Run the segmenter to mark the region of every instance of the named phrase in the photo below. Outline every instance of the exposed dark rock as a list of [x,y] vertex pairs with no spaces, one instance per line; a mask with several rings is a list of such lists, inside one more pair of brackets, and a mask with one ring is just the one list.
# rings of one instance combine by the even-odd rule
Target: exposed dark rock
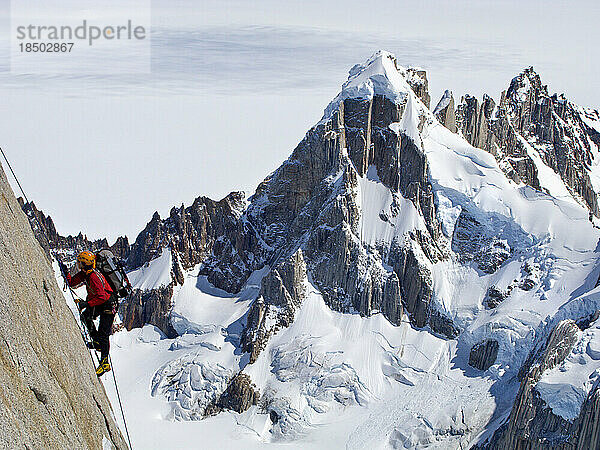
[[259,399],[259,394],[255,386],[248,375],[241,373],[233,377],[226,390],[220,397],[217,404],[218,408],[235,411],[236,412],[241,413],[247,410],[252,406],[257,404]]
[[157,326],[167,337],[172,338],[178,336],[171,323],[170,314],[172,306],[171,300],[173,292],[173,283],[166,286],[150,290],[142,290],[136,289],[126,300],[121,303],[119,310],[122,322],[127,330],[142,327],[146,324],[151,324]]
[[398,276],[402,289],[403,304],[410,315],[411,321],[416,327],[424,327],[427,323],[429,319],[430,309],[430,304],[433,293],[433,280],[431,271],[427,264],[427,260],[421,252],[419,247],[411,241],[410,245],[406,247],[396,247],[392,249],[390,256],[390,262],[395,272]]
[[526,291],[527,291],[531,290],[534,286],[535,284],[533,283],[535,282],[530,279],[526,279],[521,283],[520,288]]
[[[596,448],[600,443],[598,439],[597,422],[591,422],[589,417],[581,416],[572,422],[554,414],[541,398],[535,387],[545,370],[549,370],[561,363],[571,351],[577,339],[578,327],[573,320],[563,320],[551,332],[544,346],[533,351],[519,373],[521,385],[506,425],[499,429],[489,443],[485,444],[485,448],[496,449],[516,448],[521,449],[563,449]],[[593,410],[592,416],[598,415],[597,391],[592,391],[583,409]],[[582,447],[584,443],[591,446]]]
[[487,307],[491,309],[495,308],[503,301],[509,296],[512,290],[512,284],[506,290],[502,290],[493,285],[488,289],[484,302]]
[[575,438],[574,440],[576,444],[574,447],[576,450],[597,449],[600,447],[600,387],[597,382],[588,395],[587,399],[582,406],[580,414],[576,422],[576,430],[574,434]]
[[591,324],[600,318],[600,310],[597,310],[592,314],[577,321],[576,323],[580,330],[585,330],[590,327]]
[[462,209],[455,226],[452,241],[452,250],[459,255],[460,260],[463,262],[473,261],[477,263],[477,267],[482,271],[490,274],[496,272],[501,265],[512,255],[512,250],[506,240],[500,239],[494,235],[499,234],[499,230],[495,229],[490,223],[483,223],[474,215],[466,209]]
[[457,338],[461,331],[454,323],[450,318],[444,315],[439,311],[435,309],[432,309],[430,314],[429,321],[430,326],[433,332],[444,336],[450,339]]
[[489,339],[474,345],[471,349],[469,357],[469,365],[480,370],[485,371],[495,363],[499,349],[499,345],[497,341],[493,339]]
[[298,250],[291,258],[281,263],[268,274],[262,281],[261,289],[259,297],[252,305],[248,314],[247,323],[242,336],[242,346],[244,351],[250,353],[250,363],[254,362],[272,334],[282,328],[289,326],[293,320],[296,311],[300,306],[305,297],[306,273],[306,268],[301,250]]
[[116,257],[125,262],[129,258],[130,250],[130,245],[127,236],[122,236],[117,238],[117,239],[113,245],[109,247],[112,252]]
[[492,98],[484,94],[483,99],[481,103],[474,97],[466,95],[461,99],[461,104],[457,107],[456,116],[457,126],[462,132],[465,138],[474,146],[481,148],[487,141],[490,131],[489,122],[492,118],[493,113],[496,107],[495,103]]
[[402,310],[399,281],[395,273],[386,271],[381,265],[376,264],[352,234],[348,227],[340,225],[332,230],[322,228],[312,235],[308,243],[306,252],[310,259],[310,266],[313,282],[320,290],[326,302],[332,309],[344,312],[357,311],[361,314],[367,316],[374,311],[381,311],[392,322],[398,324],[401,318]]
[[527,291],[531,290],[539,282],[540,272],[539,266],[530,262],[526,262],[522,267],[522,271],[525,275],[524,279],[520,282],[519,287],[521,289]]
[[414,92],[422,101],[428,109],[430,106],[430,100],[431,100],[428,89],[428,81],[426,71],[422,69],[416,68],[408,68],[406,75],[406,80]]

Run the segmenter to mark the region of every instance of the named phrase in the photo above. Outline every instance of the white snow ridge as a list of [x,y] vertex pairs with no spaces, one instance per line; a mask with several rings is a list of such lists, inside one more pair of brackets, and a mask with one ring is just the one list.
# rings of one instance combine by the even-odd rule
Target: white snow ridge
[[[361,315],[355,307],[331,308],[331,294],[309,267],[301,285],[305,294],[294,306],[289,323],[281,324],[290,304],[273,302],[260,323],[271,332],[254,361],[241,345],[252,305],[269,300],[264,281],[283,280],[277,289],[283,299],[295,298],[279,266],[284,251],[307,250],[315,235],[299,232],[294,243],[256,267],[238,293],[228,293],[212,285],[200,265],[183,272],[183,283],[175,284],[168,314],[178,337],[168,338],[151,326],[116,333],[112,338],[112,355],[135,448],[217,448],[396,449],[405,448],[460,449],[487,442],[508,418],[521,383],[517,375],[532,352],[543,348],[552,329],[562,319],[582,320],[600,309],[600,288],[593,290],[597,281],[600,233],[589,220],[588,210],[575,201],[559,177],[530,145],[523,147],[535,163],[543,192],[507,178],[493,155],[470,145],[463,137],[442,126],[407,81],[407,69],[397,66],[394,55],[380,50],[364,63],[353,67],[340,92],[328,106],[318,126],[327,126],[345,101],[384,98],[399,106],[400,113],[379,137],[414,143],[416,158],[426,162],[424,170],[431,192],[410,185],[405,191],[391,188],[380,167],[366,159],[363,172],[351,157],[351,148],[340,149],[338,171],[328,174],[322,184],[332,202],[343,204],[349,218],[339,236],[347,237],[347,252],[359,254],[364,266],[357,267],[364,291],[380,289],[369,277],[378,274],[387,286],[399,281],[397,273],[404,260],[387,263],[395,247],[412,246],[411,253],[431,281],[429,312],[444,318],[458,331],[450,337],[434,329],[430,322],[418,328],[406,306],[396,324],[377,310]],[[575,344],[564,359],[534,383],[536,394],[557,417],[573,422],[600,378],[600,321],[590,319],[575,338]],[[175,250],[165,247],[159,257],[129,275],[135,287],[146,292],[171,283]],[[232,379],[240,373],[248,377],[260,398],[241,414],[227,409],[213,416],[214,406],[226,392]],[[432,219],[439,224],[440,257],[434,259],[418,241],[429,232]],[[287,228],[273,221],[265,225],[265,235],[292,234],[314,217],[300,217]],[[340,132],[329,128],[318,157],[334,159]],[[272,206],[263,186],[254,200],[254,214],[261,214]],[[426,218],[424,203],[415,199],[432,197],[435,202],[435,218]],[[412,290],[425,289],[404,279],[399,296],[406,300]],[[488,340],[491,358],[471,354],[472,348],[484,348]],[[320,233],[333,233],[342,228],[322,222]],[[312,194],[292,185],[298,202]],[[272,251],[275,240],[261,242],[263,252]],[[322,159],[301,155],[317,168]],[[437,109],[449,105],[448,90]],[[106,389],[114,399],[113,386],[104,378]],[[289,161],[282,171],[298,170]],[[277,170],[264,183],[270,183],[279,174]],[[589,114],[590,126],[600,124]],[[401,145],[384,149],[400,152]],[[240,222],[250,228],[244,214]]]

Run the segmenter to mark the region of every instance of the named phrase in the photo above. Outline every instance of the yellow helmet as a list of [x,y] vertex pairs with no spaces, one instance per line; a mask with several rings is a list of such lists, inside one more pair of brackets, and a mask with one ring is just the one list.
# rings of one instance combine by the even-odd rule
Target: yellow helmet
[[79,266],[81,270],[88,274],[92,272],[96,265],[96,261],[95,254],[91,252],[87,251],[83,251],[78,255],[77,259]]

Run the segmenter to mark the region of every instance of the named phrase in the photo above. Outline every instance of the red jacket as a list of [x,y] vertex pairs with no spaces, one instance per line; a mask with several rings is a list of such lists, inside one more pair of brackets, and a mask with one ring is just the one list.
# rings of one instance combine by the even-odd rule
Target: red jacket
[[90,306],[96,306],[105,303],[109,298],[113,291],[103,275],[98,270],[94,270],[88,274],[82,271],[79,272],[73,276],[67,273],[67,280],[70,286],[74,287],[85,282],[87,290],[87,301]]

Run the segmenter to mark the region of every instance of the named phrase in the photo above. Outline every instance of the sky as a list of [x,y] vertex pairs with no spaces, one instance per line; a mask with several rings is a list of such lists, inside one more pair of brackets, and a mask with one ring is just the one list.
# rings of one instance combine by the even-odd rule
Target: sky
[[569,99],[584,106],[600,108],[600,59],[598,55],[600,6],[594,2],[525,1],[461,1],[395,2],[372,0],[366,8],[364,1],[183,1],[152,0],[151,73],[125,75],[109,68],[101,74],[17,75],[1,68],[10,41],[6,29],[7,0],[0,1],[0,57],[0,142],[30,199],[53,218],[61,235],[82,232],[92,238],[126,235],[133,240],[157,210],[164,218],[172,206],[188,205],[201,194],[218,200],[233,190],[243,190],[250,196],[258,183],[285,160],[341,88],[349,69],[381,48],[396,54],[399,64],[427,69],[433,108],[445,89],[452,89],[457,100],[465,93],[480,96],[485,92],[495,98],[523,68],[533,65],[552,92],[564,92]]

